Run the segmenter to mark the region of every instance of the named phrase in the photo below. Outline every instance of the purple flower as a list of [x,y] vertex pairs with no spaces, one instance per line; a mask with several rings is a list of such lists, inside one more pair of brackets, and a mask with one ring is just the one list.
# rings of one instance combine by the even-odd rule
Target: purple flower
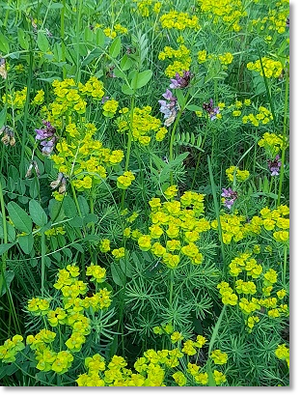
[[167,89],[165,93],[161,95],[167,100],[160,100],[158,101],[161,107],[160,108],[160,112],[164,114],[164,117],[165,121],[164,125],[168,127],[169,126],[175,121],[178,109],[177,100],[177,98],[173,96],[172,92],[168,89]]
[[277,176],[279,175],[279,171],[282,163],[281,163],[279,155],[276,155],[275,159],[273,160],[267,160],[269,171],[270,169],[271,175],[272,176]]
[[43,125],[44,124],[45,128],[41,129],[35,129],[36,135],[35,139],[41,141],[40,144],[42,147],[42,153],[47,156],[49,156],[53,150],[56,142],[57,141],[57,137],[55,135],[55,131],[56,133],[55,127],[52,126],[50,122],[42,120]]
[[223,188],[222,187],[222,192],[221,196],[224,198],[224,202],[223,202],[225,207],[229,209],[232,207],[235,201],[238,197],[238,195],[236,191],[234,191],[230,188],[227,189]]
[[209,103],[203,103],[203,109],[208,113],[211,120],[215,120],[216,119],[216,115],[220,113],[219,107],[213,107],[213,99],[210,99]]
[[183,76],[179,76],[181,75],[178,73],[176,73],[175,78],[171,80],[170,88],[172,89],[183,88],[187,87],[189,84],[192,76],[190,72],[191,71],[183,71]]
[[167,100],[168,100],[172,102],[176,102],[177,100],[177,98],[173,96],[172,92],[168,89],[165,90],[167,91],[163,94],[161,95]]

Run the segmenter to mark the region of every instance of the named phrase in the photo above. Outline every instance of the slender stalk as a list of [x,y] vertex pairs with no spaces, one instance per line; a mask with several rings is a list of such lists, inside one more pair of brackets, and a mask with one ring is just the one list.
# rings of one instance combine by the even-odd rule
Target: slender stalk
[[210,340],[208,354],[208,363],[207,361],[208,368],[209,382],[209,386],[215,386],[215,382],[213,376],[211,366],[211,361],[210,357],[214,343],[218,333],[224,314],[226,310],[226,305],[224,305],[220,314],[217,322],[215,326]]
[[25,150],[25,146],[27,135],[27,125],[29,110],[30,95],[32,80],[33,59],[33,55],[32,51],[30,51],[29,56],[29,63],[27,83],[27,92],[25,105],[24,110],[24,117],[22,135],[21,148],[20,165],[19,169],[20,175],[21,178],[25,176],[25,172],[26,172],[24,165]]
[[42,298],[44,296],[45,288],[45,274],[46,276],[45,267],[45,262],[46,246],[45,235],[42,231],[41,238],[41,294]]
[[285,155],[287,148],[287,120],[288,112],[289,92],[289,78],[290,77],[286,76],[285,93],[284,117],[283,126],[283,144],[281,160],[281,164],[279,182],[278,195],[277,206],[279,206],[281,201],[282,185],[283,185],[284,173]]
[[[1,177],[0,179],[0,204],[2,217],[3,231],[3,238],[4,244],[8,244],[8,235],[6,219],[6,212],[2,186]],[[7,251],[2,254],[1,279],[0,277],[0,295],[2,292],[3,282],[5,283],[6,260],[7,258]]]
[[170,307],[172,305],[173,297],[174,281],[174,270],[171,270],[170,275],[170,290],[169,299],[169,303]]
[[80,51],[79,53],[80,45],[80,38],[81,34],[80,27],[81,22],[82,6],[82,0],[77,0],[76,4],[77,14],[76,33],[76,72],[75,79],[77,83],[80,81],[80,77],[81,73],[79,62],[80,58]]
[[210,180],[213,197],[214,207],[216,215],[218,226],[219,238],[221,245],[221,250],[223,262],[224,267],[225,265],[225,253],[223,240],[222,233],[222,229],[220,220],[219,207],[216,194],[216,190],[213,176],[211,164],[209,156],[208,157],[208,164]]
[[[133,118],[134,109],[135,105],[135,99],[134,94],[131,98],[131,102],[130,119],[130,125],[128,133],[127,145],[125,163],[125,172],[128,171],[130,156],[132,141]],[[121,202],[121,206],[122,210],[124,209],[126,190],[125,188],[122,192]]]
[[[63,6],[61,10],[61,27],[60,31],[61,39],[62,59],[62,63],[66,61],[66,49],[64,40],[65,36],[65,16],[66,0],[62,0],[62,4]],[[63,67],[63,77],[65,80],[67,73],[65,65]]]
[[283,266],[282,281],[284,285],[285,283],[287,268],[287,258],[288,248],[286,244],[284,247],[284,261]]

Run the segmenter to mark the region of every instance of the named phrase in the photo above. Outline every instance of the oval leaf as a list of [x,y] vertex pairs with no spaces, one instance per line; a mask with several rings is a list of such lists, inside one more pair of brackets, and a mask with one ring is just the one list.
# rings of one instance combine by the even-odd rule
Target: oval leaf
[[47,223],[47,216],[44,210],[38,202],[32,199],[29,203],[29,212],[32,219],[35,224],[42,227],[43,226]]
[[48,40],[46,36],[43,32],[38,32],[37,41],[38,46],[41,51],[43,52],[47,52],[49,48],[49,44]]
[[16,228],[17,229],[22,232],[28,233],[28,234],[32,232],[32,221],[30,217],[19,205],[14,202],[10,202],[7,206],[7,211],[8,209],[9,216],[13,223]]
[[135,72],[137,73],[133,76],[130,86],[131,84],[131,88],[134,90],[144,87],[150,80],[151,79],[153,74],[152,70],[149,69],[142,72]]
[[21,236],[18,238],[18,242],[20,246],[20,247],[25,254],[30,254],[30,253],[32,250],[34,242],[34,238],[33,238],[32,234],[30,234],[25,236]]
[[112,58],[116,58],[119,54],[121,50],[121,41],[119,37],[118,37],[116,38],[115,38],[111,45],[109,49],[109,54]]

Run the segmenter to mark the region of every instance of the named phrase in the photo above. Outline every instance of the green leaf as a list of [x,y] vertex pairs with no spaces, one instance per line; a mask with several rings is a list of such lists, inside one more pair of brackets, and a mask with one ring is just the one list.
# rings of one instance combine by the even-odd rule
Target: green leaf
[[28,233],[28,234],[32,232],[32,221],[30,217],[19,205],[14,202],[10,202],[7,206],[7,211],[8,209],[9,216],[13,223],[16,228],[17,229],[22,232]]
[[49,207],[48,205],[51,220],[54,221],[58,222],[64,219],[65,217],[65,213],[63,207],[63,203],[55,200],[56,199],[51,199],[49,202]]
[[63,207],[66,217],[71,218],[75,217],[77,215],[77,211],[76,206],[72,198],[68,196],[67,195],[64,199],[63,203]]
[[23,49],[28,50],[29,48],[29,42],[28,37],[25,36],[25,33],[23,29],[19,28],[18,29],[18,40],[19,44]]
[[105,42],[105,36],[102,30],[103,29],[97,29],[96,34],[96,43],[99,47],[103,47]]
[[9,52],[9,42],[7,38],[0,32],[0,51],[4,52],[4,54],[10,53]]
[[0,127],[1,129],[4,125],[6,121],[7,108],[6,106],[1,110],[0,115]]
[[187,109],[191,111],[201,111],[204,109],[200,106],[195,105],[193,104],[189,104],[191,105],[187,105],[186,108]]
[[182,91],[179,88],[178,90],[177,88],[175,96],[176,94],[178,102],[180,108],[183,108],[184,107],[185,99],[185,98]]
[[121,50],[121,39],[118,37],[116,37],[113,41],[109,49],[109,54],[112,58],[116,58],[119,54]]
[[45,53],[47,52],[49,48],[49,44],[48,40],[46,36],[43,32],[38,32],[37,41],[38,46],[41,51]]
[[47,222],[47,216],[44,210],[38,202],[32,199],[29,203],[29,212],[32,219],[35,224],[41,227],[45,225]]
[[120,286],[124,286],[126,282],[126,276],[123,271],[119,264],[112,263],[111,266],[112,277],[115,283]]
[[133,90],[125,84],[123,84],[121,88],[123,93],[126,95],[130,95],[129,96],[134,94],[134,90]]
[[[7,230],[7,234],[8,242],[14,242],[16,233],[15,234],[15,229],[10,223],[6,222]],[[4,239],[4,235],[3,222],[2,215],[0,211],[0,238],[3,239]]]
[[8,251],[11,247],[15,245],[15,243],[9,243],[7,244],[1,244],[0,249],[0,255],[1,255]]
[[[0,297],[4,295],[6,292],[15,276],[15,273],[11,270],[6,270],[5,273],[5,282],[2,283],[2,291],[0,291]],[[1,275],[0,277],[2,277]]]
[[20,247],[25,254],[30,254],[30,253],[32,250],[34,242],[34,238],[33,238],[32,234],[28,234],[30,235],[23,236],[19,236],[18,241]]
[[87,216],[85,215],[89,214],[89,206],[87,201],[85,197],[83,196],[79,196],[78,198],[78,202],[82,217]]
[[127,54],[125,54],[122,58],[120,62],[120,68],[124,71],[128,70],[129,69],[130,69],[133,64],[133,61],[129,58]]
[[134,90],[144,87],[150,80],[151,79],[153,74],[152,70],[149,69],[142,72],[135,72],[135,74],[134,74],[130,84],[131,88]]

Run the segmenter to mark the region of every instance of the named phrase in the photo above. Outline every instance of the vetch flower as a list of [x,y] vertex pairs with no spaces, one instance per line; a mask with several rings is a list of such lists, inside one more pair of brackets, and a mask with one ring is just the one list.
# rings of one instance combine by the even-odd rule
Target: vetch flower
[[270,169],[271,175],[272,176],[277,176],[279,175],[279,171],[282,163],[281,163],[279,155],[277,154],[274,160],[267,160],[269,171]]
[[222,188],[222,192],[221,196],[223,197],[222,201],[223,201],[224,206],[228,208],[228,209],[232,209],[231,208],[238,197],[238,195],[236,191],[234,191],[230,188],[226,189],[224,188]]
[[190,72],[191,71],[183,71],[183,76],[179,76],[181,75],[178,73],[176,73],[175,78],[171,80],[170,88],[173,89],[181,88],[180,89],[187,87],[189,85],[192,75]]
[[203,103],[203,109],[209,114],[210,120],[214,121],[217,117],[217,113],[218,115],[220,112],[220,110],[218,106],[216,107],[214,107],[213,103],[213,99],[210,99],[209,103]]

